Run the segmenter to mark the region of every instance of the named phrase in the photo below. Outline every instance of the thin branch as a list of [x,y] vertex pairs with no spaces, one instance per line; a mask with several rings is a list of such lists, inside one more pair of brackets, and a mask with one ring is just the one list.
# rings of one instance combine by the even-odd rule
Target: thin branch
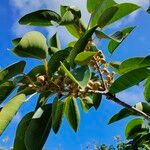
[[95,59],[94,57],[95,63],[97,67],[98,71],[98,72],[100,76],[100,78],[103,84],[103,87],[106,91],[107,89],[102,75],[101,69],[96,60]]
[[111,94],[111,93],[107,93],[105,94],[107,98],[108,99],[109,99],[120,105],[124,107],[130,111],[136,114],[144,117],[144,118],[150,122],[150,116],[145,113],[144,112],[139,110],[134,107],[133,107],[130,105],[122,101],[114,95]]
[[110,93],[106,90],[104,91],[100,91],[88,90],[88,93],[98,93],[106,96],[107,98],[108,99],[122,106],[135,114],[142,116],[147,120],[150,122],[150,116],[145,113],[144,112],[139,110],[140,109],[137,109],[134,107],[122,101],[114,95]]

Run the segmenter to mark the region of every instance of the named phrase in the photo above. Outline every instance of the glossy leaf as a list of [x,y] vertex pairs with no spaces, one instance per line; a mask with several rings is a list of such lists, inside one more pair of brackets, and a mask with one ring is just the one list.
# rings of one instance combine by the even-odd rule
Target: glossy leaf
[[63,50],[57,52],[53,55],[48,63],[48,66],[49,76],[53,76],[51,75],[56,71],[57,71],[60,66],[60,61],[62,61],[63,62],[66,58],[67,60],[67,58],[69,55],[72,48],[65,48],[67,49]]
[[147,10],[147,11],[150,15],[150,6]]
[[5,82],[15,76],[23,72],[24,68],[26,64],[25,61],[21,61],[16,63],[15,63],[0,71],[0,84],[4,83]]
[[[125,108],[121,110],[117,113],[109,120],[109,124],[113,123],[120,120],[132,115],[136,116],[137,114],[134,113]],[[133,107],[147,114],[148,115],[150,115],[150,105],[146,103],[142,102],[140,102],[138,103]]]
[[75,18],[74,14],[70,11],[66,11],[62,18],[61,23],[60,21],[60,25],[64,25],[73,24],[74,20],[75,22]]
[[23,150],[27,150],[24,142],[25,135],[27,128],[28,127],[33,115],[33,112],[29,112],[31,113],[26,114],[22,119],[19,124],[17,128],[16,135],[14,142],[13,150],[20,150],[18,149]]
[[11,99],[3,108],[0,112],[0,134],[2,134],[5,129],[16,113],[20,107],[25,101],[26,98],[24,94],[19,94],[21,95],[18,95]]
[[20,42],[18,44],[13,50],[13,52],[17,55],[21,57],[29,57],[39,59],[45,59],[46,57],[47,52],[48,54],[48,48],[46,42],[46,38],[39,32],[35,31],[31,31],[27,33],[22,37],[22,38]]
[[116,114],[112,116],[114,117],[110,117],[112,118],[110,119],[108,124],[110,124],[125,118],[131,115],[134,115],[132,112],[125,108],[121,110]]
[[97,23],[100,28],[102,28],[106,26],[117,12],[118,11],[118,7],[114,6],[112,7],[111,7],[105,10],[99,18]]
[[111,35],[108,35],[101,31],[97,30],[95,32],[97,37],[101,39],[106,38],[104,39],[109,39],[117,42],[121,42],[120,38],[121,39],[123,35],[123,33],[119,31],[118,31]]
[[17,94],[26,94],[24,95],[28,96],[37,92],[36,90],[32,88],[25,85],[26,86],[20,86],[18,89]]
[[144,84],[145,87],[144,92],[144,96],[146,101],[150,102],[150,76],[146,81],[145,86]]
[[84,67],[80,67],[78,68],[73,71],[73,75],[78,82],[81,87],[84,88],[86,87],[88,83],[91,78],[91,74],[90,70],[88,66],[82,66]]
[[87,0],[87,9],[89,13],[93,13],[96,9],[104,0]]
[[60,41],[57,33],[56,33],[50,38],[49,45],[50,43],[50,47],[54,47],[59,49],[60,51],[61,48]]
[[108,49],[111,54],[115,51],[118,47],[127,37],[133,30],[135,27],[130,27],[126,28],[119,32],[122,32],[122,37],[120,38],[121,42],[117,42],[113,40],[110,41],[108,45]]
[[22,17],[19,21],[20,24],[25,25],[40,26],[50,26],[54,24],[51,22],[60,22],[61,17],[56,12],[49,10],[39,10],[34,12],[33,12],[26,15]]
[[126,73],[122,75],[117,79],[114,82],[109,89],[110,92],[113,93],[113,94],[118,93],[133,86],[138,84],[142,81],[145,80],[149,75],[150,77],[150,71],[146,69],[142,68],[138,69],[136,69]]
[[117,4],[114,0],[104,0],[100,3],[99,4],[95,10],[92,14],[90,23],[90,27],[95,27],[93,26],[97,25],[98,18],[102,15],[105,10]]
[[91,97],[86,97],[81,99],[80,99],[82,110],[83,108],[83,111],[87,113],[89,110],[93,105],[93,99],[92,101]]
[[141,134],[142,133],[147,133],[148,131],[148,127],[143,124],[143,121],[145,120],[138,118],[131,120],[127,125],[125,131],[125,135],[127,139],[130,139],[136,136],[137,135]]
[[25,143],[27,150],[29,150],[42,149],[50,132],[52,123],[52,106],[53,105],[49,104],[47,105],[46,105],[38,109],[33,116],[28,127],[26,131],[25,138]]
[[17,39],[13,39],[12,42],[13,45],[16,46],[18,45],[22,38],[15,38]]
[[88,52],[82,52],[77,55],[75,59],[75,63],[79,64],[80,65],[87,65],[92,58],[96,53],[97,52],[86,51]]
[[119,62],[111,62],[109,63],[109,67],[111,67],[114,71],[115,69],[115,72],[119,74],[120,72],[119,71],[119,67],[121,63]]
[[74,60],[77,55],[81,52],[83,52],[85,48],[88,43],[89,39],[91,38],[97,27],[98,26],[96,26],[92,28],[83,34],[83,36],[78,40],[74,46],[75,47],[71,50],[70,55],[70,63],[73,68],[75,64],[74,65]]
[[98,19],[100,15],[101,16],[106,10],[107,9],[113,6],[117,6],[118,8],[118,10],[116,14],[111,19],[108,24],[114,23],[116,21],[130,14],[136,10],[140,8],[140,7],[132,3],[127,3],[117,4],[115,1],[111,0],[105,0],[101,3],[100,3],[96,10],[94,12],[92,16],[91,22],[91,26],[92,28],[95,24],[96,26],[97,21],[97,17]]
[[39,95],[36,107],[36,111],[39,107],[42,107],[47,101],[51,94],[51,91],[46,91],[44,92]]
[[6,82],[0,85],[0,105],[3,101],[4,100],[10,95],[8,94],[12,94],[10,93],[15,89],[16,85],[11,81],[7,81],[9,82]]
[[[81,13],[79,9],[75,7],[63,6],[60,7],[60,8],[62,19],[63,17],[70,20],[69,22],[66,20],[68,23],[68,24],[65,25],[64,23],[63,23],[68,31],[70,34],[77,38],[81,38],[79,37],[83,34],[81,33],[84,33],[86,29],[81,19],[80,19],[81,17]],[[69,12],[69,14],[65,14],[67,13]],[[68,15],[68,19],[67,17]]]
[[136,69],[141,68],[145,68],[150,67],[150,55],[145,57],[140,57],[130,58],[124,61],[120,64],[119,69],[120,74],[122,74],[130,71]]
[[[37,66],[31,69],[29,73],[27,74],[31,79],[33,82],[37,81],[37,77],[41,75],[46,75],[46,73],[44,65],[40,65],[38,66]],[[29,81],[27,77],[23,77],[26,79],[26,83],[30,82]],[[24,80],[23,82],[25,82]]]
[[118,10],[109,23],[109,24],[113,23],[118,20],[130,14],[140,8],[141,7],[137,5],[132,3],[121,3],[123,4],[119,4],[115,5],[119,8]]
[[66,73],[66,77],[67,76],[76,83],[82,88],[85,88],[87,85],[91,77],[91,73],[88,66],[85,66],[79,67],[72,72],[71,72],[65,67],[63,63],[61,63],[61,66],[65,73]]
[[68,122],[75,132],[77,131],[80,120],[80,115],[77,103],[75,98],[73,98],[69,97],[66,101],[66,117]]
[[66,102],[62,100],[62,101],[57,102],[57,104],[55,108],[55,112],[52,119],[52,124],[53,130],[55,133],[56,135],[57,133],[58,132],[62,122],[65,112],[65,108]]
[[98,109],[101,103],[102,97],[102,95],[100,94],[93,94],[92,98],[93,100],[93,105],[96,110]]

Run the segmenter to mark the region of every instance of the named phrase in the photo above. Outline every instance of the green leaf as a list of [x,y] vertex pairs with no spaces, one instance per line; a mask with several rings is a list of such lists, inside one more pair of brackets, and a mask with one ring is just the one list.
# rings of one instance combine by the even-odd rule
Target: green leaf
[[61,47],[58,35],[56,32],[50,39],[49,42],[50,47],[49,47],[48,51],[50,55],[55,53],[61,49]]
[[66,102],[62,100],[63,101],[58,101],[55,108],[54,109],[55,112],[53,117],[52,118],[52,125],[54,133],[57,134],[61,125],[65,112],[65,108]]
[[75,18],[74,14],[70,11],[66,11],[62,18],[61,23],[60,21],[60,25],[64,25],[73,24],[73,23],[75,19]]
[[65,13],[69,11],[73,14],[76,19],[79,18],[81,18],[81,12],[79,8],[75,6],[62,6],[61,4],[61,11],[60,9],[61,13],[62,16],[66,14]]
[[147,10],[147,11],[150,15],[150,6]]
[[100,3],[99,4],[96,8],[94,12],[92,14],[90,23],[90,27],[95,27],[93,26],[97,25],[98,18],[102,15],[105,10],[117,4],[114,0],[104,0]]
[[93,12],[90,24],[91,27],[95,26],[97,22],[97,18],[103,14],[106,9],[108,9],[113,6],[117,6],[119,8],[117,12],[109,22],[108,24],[114,23],[116,21],[130,14],[136,10],[140,8],[140,7],[136,5],[131,3],[127,3],[117,4],[115,1],[111,0],[104,0],[98,5],[100,6],[97,6],[96,10]]
[[[132,115],[136,116],[138,114],[136,114],[125,108],[123,109],[117,113],[112,117],[111,118],[109,121],[109,124],[113,123],[120,120]],[[140,102],[138,103],[133,107],[147,114],[148,115],[150,115],[150,105],[146,103],[142,102]]]
[[67,76],[76,83],[82,88],[85,88],[86,87],[88,83],[91,78],[91,71],[90,71],[88,66],[84,66],[76,68],[73,72],[71,72],[65,67],[63,63],[61,63],[61,66],[65,73],[66,73],[66,77]]
[[89,110],[93,105],[93,99],[92,101],[91,97],[87,96],[87,97],[80,99],[82,110],[83,108],[83,111],[87,113]]
[[60,51],[61,48],[60,41],[57,33],[56,33],[50,38],[49,45],[50,43],[50,47],[54,47],[59,49]]
[[24,61],[20,61],[18,62],[13,64],[9,66],[3,70],[0,71],[0,84],[4,83],[5,82],[15,76],[23,72],[24,68],[26,64],[26,62]]
[[120,38],[121,39],[123,35],[123,33],[122,32],[118,31],[111,35],[108,35],[101,31],[97,30],[96,29],[95,33],[98,38],[103,39],[103,38],[112,40],[117,42],[121,42]]
[[75,132],[77,131],[80,120],[80,115],[77,103],[75,98],[69,97],[66,101],[66,117],[68,122]]
[[69,47],[64,50],[59,51],[54,54],[51,58],[48,63],[48,66],[49,76],[53,76],[51,75],[56,72],[60,66],[60,61],[62,61],[63,62],[66,58],[67,60],[68,55],[69,57],[70,51],[72,48]]
[[77,55],[81,52],[83,52],[85,48],[88,43],[89,39],[91,38],[97,27],[98,26],[96,26],[92,28],[83,34],[82,37],[78,40],[74,46],[75,47],[71,50],[70,55],[70,63],[73,68],[75,64],[74,65],[74,60]]
[[100,28],[102,28],[106,26],[117,12],[118,11],[118,7],[114,6],[111,7],[105,10],[99,18],[97,23]]
[[67,25],[65,25],[66,28],[70,34],[77,38],[80,38],[82,34],[83,33],[84,33],[86,29],[81,19],[80,20],[81,14],[81,13],[79,9],[76,9],[76,7],[62,6],[60,7],[61,15],[63,18],[65,14],[66,18],[65,16],[66,19],[67,15],[65,13],[69,11],[69,12],[73,13],[71,14],[76,16],[78,17],[74,17],[74,22],[71,23]]
[[53,22],[58,22],[56,23],[60,22],[61,18],[60,15],[53,11],[49,10],[40,10],[33,12],[26,15],[22,17],[19,21],[20,24],[25,25],[40,26],[49,26],[53,25]]
[[119,62],[110,62],[109,64],[109,68],[110,67],[114,70],[116,71],[114,72],[121,73],[119,71],[119,67],[121,63]]
[[131,71],[124,74],[114,81],[114,82],[109,89],[109,91],[113,94],[118,93],[133,86],[138,84],[142,81],[145,80],[149,75],[150,77],[150,71],[144,68],[139,68],[141,69],[136,69]]
[[26,94],[24,95],[28,96],[37,92],[36,90],[32,88],[27,86],[26,84],[25,86],[21,86],[18,88],[17,95],[20,94]]
[[102,95],[98,93],[99,94],[93,94],[92,100],[93,98],[93,105],[96,110],[98,109],[101,103],[102,97]]
[[28,127],[26,131],[25,138],[25,143],[27,150],[34,150],[39,149],[41,150],[43,147],[50,132],[52,123],[52,104],[47,104],[49,105],[46,105],[38,109],[33,116]]
[[9,82],[6,82],[0,85],[0,105],[3,101],[4,100],[11,94],[11,92],[15,89],[16,85],[11,81],[7,81]]
[[35,110],[39,109],[38,108],[43,106],[47,101],[51,94],[51,91],[46,91],[40,94],[37,102],[36,109]]
[[21,37],[22,38],[17,38],[12,40],[12,44],[15,46],[17,46],[21,40],[23,38]]
[[93,13],[96,9],[104,0],[87,0],[87,9],[89,13]]
[[20,42],[18,44],[13,50],[13,54],[14,53],[19,56],[22,57],[27,57],[39,59],[45,59],[48,52],[48,48],[46,43],[46,39],[43,34],[39,33],[41,32],[33,31],[29,31],[31,32],[26,33],[22,38]]
[[147,133],[148,131],[148,127],[144,125],[143,124],[144,120],[140,118],[138,118],[131,120],[127,125],[125,131],[125,135],[127,139],[129,139],[133,138],[137,135],[141,134],[142,133]]
[[132,112],[125,108],[121,110],[117,113],[118,114],[113,115],[109,121],[108,125],[109,124],[110,124],[125,118],[131,115],[134,115]]
[[33,112],[29,112],[31,113],[26,114],[22,119],[19,124],[17,128],[16,135],[14,142],[13,150],[27,150],[24,142],[25,135],[27,128],[28,127],[33,115]]
[[145,68],[150,67],[150,55],[145,57],[140,57],[130,58],[122,62],[119,67],[119,73],[122,74],[130,71],[133,70],[141,68]]
[[[35,82],[37,81],[37,77],[41,75],[46,75],[46,73],[44,65],[41,65],[37,66],[31,69],[29,73],[27,74],[31,79],[34,83]],[[21,81],[24,83],[30,83],[27,77],[23,77],[25,78]]]
[[74,46],[77,41],[72,41],[67,45],[70,47],[74,47]]
[[110,41],[108,45],[108,49],[111,54],[115,51],[118,47],[127,37],[133,30],[135,27],[128,27],[119,32],[122,32],[122,37],[120,38],[121,42],[119,42],[119,43],[113,40]]
[[75,59],[75,63],[82,65],[87,65],[92,58],[96,53],[97,52],[86,51],[88,52],[82,52],[77,55]]
[[132,3],[121,3],[123,4],[119,4],[115,5],[119,8],[118,10],[109,23],[109,24],[113,23],[118,20],[130,14],[140,8],[141,7],[137,5]]
[[146,82],[144,86],[145,87],[144,92],[144,96],[146,101],[150,102],[150,76],[146,81]]
[[3,108],[0,112],[0,134],[2,134],[5,129],[16,113],[20,107],[25,101],[26,98],[24,94],[19,94],[21,95],[18,95],[11,99]]

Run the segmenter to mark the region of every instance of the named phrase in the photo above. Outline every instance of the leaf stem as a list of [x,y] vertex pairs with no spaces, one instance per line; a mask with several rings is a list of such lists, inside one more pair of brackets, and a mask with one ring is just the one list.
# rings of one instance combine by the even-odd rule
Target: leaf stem
[[49,78],[48,67],[48,63],[46,59],[43,59],[44,64],[46,72],[47,78]]

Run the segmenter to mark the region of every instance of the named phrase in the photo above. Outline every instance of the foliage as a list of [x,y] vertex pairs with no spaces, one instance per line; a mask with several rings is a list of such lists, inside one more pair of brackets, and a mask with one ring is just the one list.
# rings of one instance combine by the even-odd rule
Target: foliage
[[[107,35],[104,31],[108,26],[137,10],[141,7],[131,3],[118,4],[112,0],[95,0],[95,4],[92,0],[87,0],[87,9],[90,13],[91,17],[87,26],[82,21],[81,11],[77,7],[67,6],[60,6],[60,14],[59,14],[51,10],[39,10],[35,12],[32,12],[22,17],[18,22],[23,25],[42,26],[64,26],[70,34],[76,38],[76,41],[71,41],[66,48],[62,50],[57,32],[50,39],[46,40],[45,36],[41,33],[36,31],[31,31],[27,33],[22,37],[17,38],[12,41],[14,47],[11,51],[18,56],[24,58],[38,59],[43,63],[39,66],[37,66],[27,73],[24,73],[25,62],[23,61],[18,62],[0,71],[0,87],[1,91],[0,98],[0,102],[3,103],[8,95],[16,88],[18,88],[16,95],[0,110],[0,134],[2,134],[13,117],[23,103],[27,102],[26,97],[39,93],[40,95],[35,110],[26,114],[19,123],[14,144],[14,150],[26,149],[29,150],[35,150],[42,149],[52,128],[56,134],[59,130],[64,117],[66,117],[69,124],[74,131],[77,132],[80,120],[80,113],[77,101],[80,101],[83,111],[88,112],[93,107],[97,110],[101,104],[102,96],[104,96],[108,99],[116,102],[124,107],[119,113],[112,117],[109,123],[113,123],[130,115],[141,116],[144,118],[137,118],[129,122],[125,130],[125,134],[128,141],[123,149],[130,150],[141,148],[150,149],[150,140],[149,125],[144,120],[150,121],[150,108],[149,110],[150,95],[149,91],[150,87],[150,56],[136,58],[131,58],[126,60],[121,63],[111,62],[107,62],[103,52],[96,47],[93,36],[95,35],[99,40],[104,39],[109,41],[108,50],[112,55],[117,48],[131,32],[135,27],[130,26],[109,35]],[[131,87],[145,81],[144,88],[145,103],[139,103],[133,107],[116,98],[115,94]],[[112,149],[103,145],[100,149]],[[53,100],[47,104],[48,99]],[[118,78],[113,77],[118,73]],[[55,96],[54,101],[52,98],[54,94]]]

